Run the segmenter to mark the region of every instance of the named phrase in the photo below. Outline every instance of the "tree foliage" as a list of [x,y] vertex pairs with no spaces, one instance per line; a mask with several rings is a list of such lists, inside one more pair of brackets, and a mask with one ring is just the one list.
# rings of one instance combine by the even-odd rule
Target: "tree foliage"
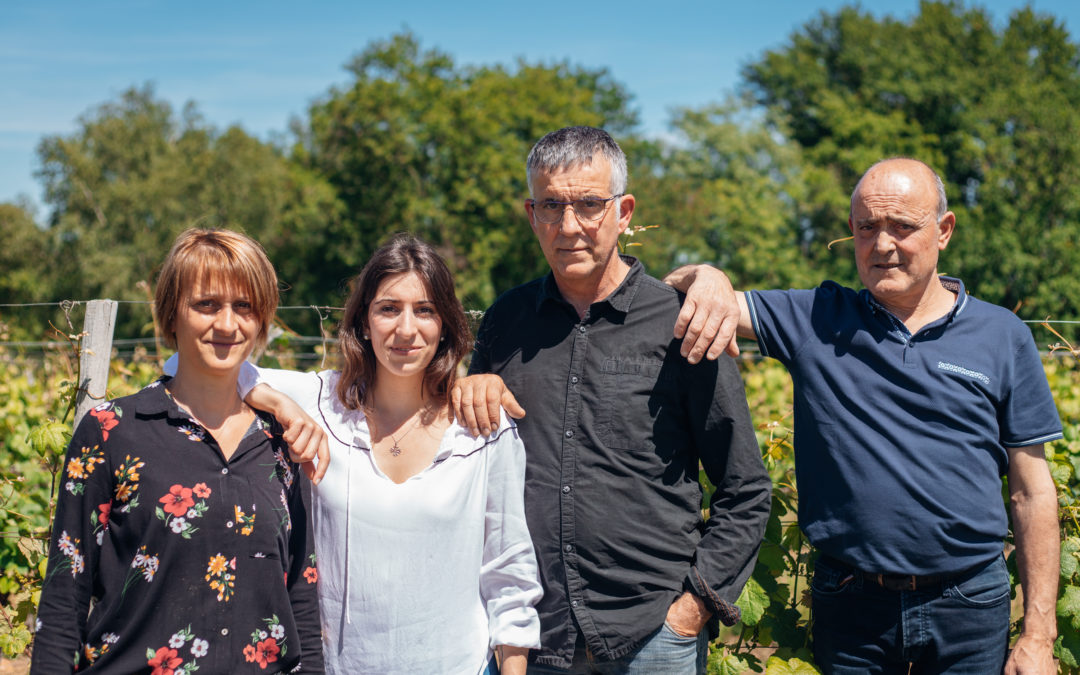
[[[179,116],[148,87],[126,90],[118,100],[103,104],[80,120],[75,134],[46,137],[39,146],[46,200],[52,209],[48,225],[56,240],[56,258],[64,262],[56,277],[52,293],[61,298],[86,299],[100,297],[132,301],[146,301],[157,269],[177,233],[188,227],[231,227],[283,248],[278,258],[287,261],[288,232],[298,223],[317,219],[320,225],[333,217],[334,198],[311,174],[291,166],[278,150],[233,126],[220,133],[202,119],[193,104],[188,104]],[[146,312],[128,312],[118,317],[118,334],[132,336],[146,331]]]
[[[843,190],[849,193],[859,175],[876,160],[895,155],[915,156],[942,172],[958,223],[957,233],[942,261],[944,271],[962,276],[971,292],[992,302],[1019,309],[1026,318],[1075,317],[1080,313],[1080,282],[1072,272],[1080,265],[1075,239],[1080,210],[1080,74],[1077,48],[1059,20],[1024,9],[1012,13],[1003,29],[996,29],[987,11],[955,2],[924,2],[911,20],[879,19],[855,7],[824,14],[795,32],[784,47],[769,52],[743,69],[747,92],[766,112],[768,122],[798,145],[807,164],[832,173]],[[811,230],[825,239],[844,236],[846,213],[832,206],[813,219]]]
[[527,194],[523,163],[532,144],[546,132],[571,124],[603,126],[617,134],[630,129],[636,120],[628,108],[629,95],[603,71],[575,67],[568,64],[460,67],[444,52],[422,49],[414,35],[403,34],[372,44],[352,60],[347,68],[354,78],[347,87],[333,89],[310,109],[310,121],[296,129],[301,139],[294,151],[296,161],[327,179],[343,203],[344,216],[328,234],[328,246],[318,251],[319,265],[307,271],[324,276],[328,285],[352,275],[390,233],[408,230],[436,244],[456,272],[460,295],[467,306],[484,308],[500,292],[540,274],[546,267],[525,220],[522,203]]
[[[51,285],[46,281],[53,266],[50,243],[48,234],[36,226],[31,213],[24,207],[11,203],[0,203],[0,241],[4,242],[0,250],[0,304],[14,304],[48,302],[52,291]],[[17,313],[0,307],[0,340],[37,337],[29,326],[41,326],[47,321],[48,312],[39,308],[27,308]]]

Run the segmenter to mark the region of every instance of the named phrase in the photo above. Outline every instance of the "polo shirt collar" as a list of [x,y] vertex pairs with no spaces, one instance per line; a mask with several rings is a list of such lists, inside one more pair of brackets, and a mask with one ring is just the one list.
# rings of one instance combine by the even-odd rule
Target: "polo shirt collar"
[[[594,306],[605,302],[614,310],[624,313],[628,312],[637,293],[644,273],[644,267],[638,259],[630,255],[619,254],[620,259],[629,266],[628,272],[618,287],[605,298],[593,304]],[[536,310],[539,312],[545,302],[550,301],[567,304],[558,288],[553,272],[549,272],[544,279],[536,300]]]
[[[942,286],[957,296],[953,306],[945,316],[929,325],[934,325],[940,323],[946,323],[956,318],[966,306],[969,299],[964,285],[961,279],[944,275],[939,275],[939,280]],[[872,309],[885,312],[887,316],[892,316],[891,312],[875,298],[865,287],[860,293]]]

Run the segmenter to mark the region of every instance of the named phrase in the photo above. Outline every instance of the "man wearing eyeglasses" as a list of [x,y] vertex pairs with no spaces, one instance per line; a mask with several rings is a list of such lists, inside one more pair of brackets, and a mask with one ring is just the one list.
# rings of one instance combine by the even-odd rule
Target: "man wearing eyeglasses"
[[[572,126],[546,135],[529,153],[526,169],[531,198],[524,202],[529,222],[552,273],[507,292],[487,311],[477,339],[470,372],[493,374],[467,378],[451,393],[464,425],[488,433],[490,421],[474,415],[473,405],[488,398],[497,408],[503,380],[529,414],[517,423],[527,451],[526,510],[545,590],[539,605],[542,649],[531,655],[530,673],[705,673],[708,624],[734,624],[740,614],[734,603],[752,570],[769,512],[771,488],[754,434],[739,373],[729,356],[692,365],[680,355],[681,343],[672,336],[682,296],[645,272],[639,260],[618,254],[617,238],[630,224],[636,199],[626,191],[626,159],[606,131]],[[703,522],[699,462],[716,488],[709,503],[709,518]],[[510,402],[511,414],[524,412]]]

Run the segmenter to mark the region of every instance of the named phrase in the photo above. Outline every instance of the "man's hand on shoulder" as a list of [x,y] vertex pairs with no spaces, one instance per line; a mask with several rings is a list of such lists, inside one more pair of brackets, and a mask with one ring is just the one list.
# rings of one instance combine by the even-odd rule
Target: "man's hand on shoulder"
[[1011,651],[1004,670],[1004,675],[1052,675],[1058,671],[1053,656],[1053,641],[1048,638],[1022,634]]
[[713,361],[725,352],[734,357],[739,354],[736,335],[741,313],[736,294],[726,274],[708,265],[687,265],[679,268],[667,275],[662,281],[687,294],[674,327],[674,336],[682,339],[681,354],[692,364],[698,363],[703,357]]
[[476,374],[457,380],[450,394],[453,415],[460,425],[468,429],[473,436],[487,436],[498,427],[500,419],[499,408],[503,408],[511,418],[519,419],[525,416],[525,411],[506,387],[500,376],[492,374]]

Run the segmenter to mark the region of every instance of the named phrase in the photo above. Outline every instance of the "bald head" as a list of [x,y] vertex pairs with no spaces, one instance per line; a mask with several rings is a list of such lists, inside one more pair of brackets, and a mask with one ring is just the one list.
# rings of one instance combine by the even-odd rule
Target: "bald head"
[[884,180],[890,182],[898,190],[906,193],[915,190],[925,190],[936,193],[936,219],[940,221],[948,211],[947,201],[943,182],[936,172],[928,165],[920,160],[909,158],[890,158],[875,163],[861,177],[852,193],[849,218],[854,211],[856,200],[860,199],[863,185],[868,181]]
[[852,195],[849,222],[854,241],[855,262],[862,282],[876,299],[905,323],[919,311],[946,311],[955,297],[937,280],[937,265],[940,252],[945,250],[955,228],[955,216],[947,210],[941,181],[926,164],[912,159],[890,159],[875,164],[861,178]]

